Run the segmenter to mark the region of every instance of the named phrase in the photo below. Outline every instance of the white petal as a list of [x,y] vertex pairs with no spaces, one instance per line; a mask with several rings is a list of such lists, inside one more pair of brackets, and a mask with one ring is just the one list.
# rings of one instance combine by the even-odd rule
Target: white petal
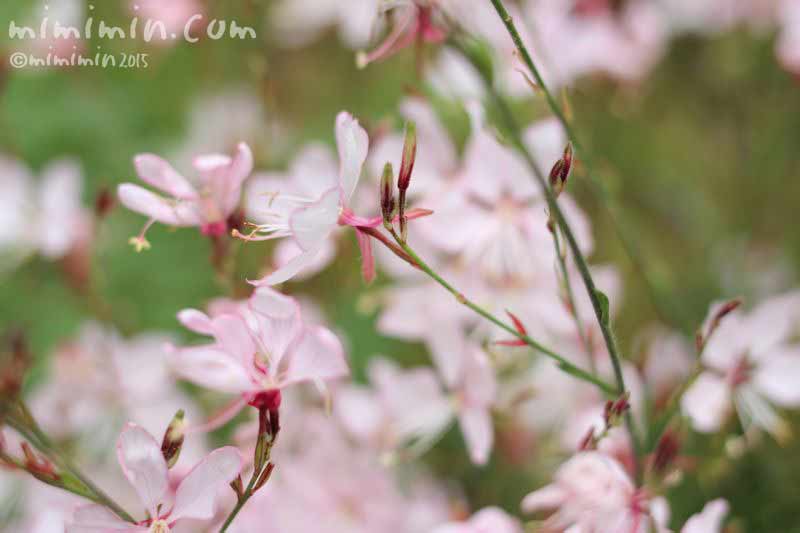
[[252,363],[255,352],[255,345],[246,324],[243,319],[238,316],[230,314],[223,314],[213,319],[214,336],[222,350],[229,354],[234,361],[239,361],[241,365],[245,367]]
[[289,222],[294,239],[301,248],[306,251],[313,248],[318,248],[336,226],[339,218],[340,210],[339,192],[335,189],[330,189],[318,201],[305,207],[296,209],[290,216]]
[[302,381],[326,380],[339,378],[349,374],[349,370],[342,345],[338,338],[330,331],[322,327],[309,327],[294,349],[289,360],[284,382],[287,384]]
[[540,510],[552,509],[560,506],[567,496],[561,488],[555,484],[550,484],[526,495],[522,501],[521,506],[523,510],[528,513],[536,512]]
[[167,466],[162,454],[160,445],[153,436],[137,425],[129,423],[120,435],[117,446],[118,460],[127,479],[135,489],[146,509],[150,512],[152,516],[156,516],[156,508],[162,501],[168,486]]
[[213,335],[213,329],[212,320],[204,313],[195,309],[186,309],[179,312],[177,316],[178,320],[187,328],[197,333],[210,336]]
[[680,533],[720,533],[722,526],[724,517],[728,512],[728,505],[726,501],[722,499],[717,499],[705,505],[701,513],[693,516],[688,520]]
[[800,404],[800,349],[795,349],[776,354],[764,359],[763,363],[758,367],[753,378],[753,383],[758,390],[776,404],[785,407],[793,407]]
[[693,426],[697,431],[709,433],[717,431],[730,413],[731,405],[731,392],[724,380],[709,372],[703,372],[686,392],[681,400],[682,411],[690,417]]
[[459,419],[461,430],[468,447],[470,457],[473,463],[479,465],[484,465],[488,460],[493,444],[494,436],[491,415],[487,409],[481,409],[473,408],[462,410],[459,415]]
[[172,356],[172,365],[177,373],[185,379],[201,386],[229,393],[243,393],[252,389],[253,385],[248,374],[241,361],[236,361],[229,355],[212,345],[178,349]]
[[129,532],[138,531],[147,531],[147,529],[124,521],[118,517],[104,506],[92,504],[78,507],[73,514],[74,522],[66,527],[66,533],[107,533],[113,531],[125,531]]
[[321,245],[317,247],[303,252],[293,258],[285,264],[267,276],[251,283],[257,286],[276,285],[285,282],[293,277],[302,270],[313,263],[317,255],[321,249]]
[[192,226],[202,224],[202,219],[196,211],[192,203],[170,201],[148,190],[133,184],[125,183],[118,186],[118,196],[122,204],[131,210],[147,216],[165,224],[176,226]]
[[208,519],[214,516],[215,510],[215,501],[219,492],[230,484],[242,470],[243,459],[239,451],[232,447],[224,447],[214,451],[196,465],[182,481],[176,492],[175,503],[169,520],[178,520],[182,518]]
[[253,293],[248,301],[251,309],[255,312],[271,318],[290,318],[295,315],[299,314],[299,304],[295,299],[269,287],[259,287]]
[[340,162],[340,183],[344,202],[347,203],[352,195],[358,182],[368,152],[369,140],[366,131],[359,125],[358,121],[348,113],[340,112],[336,120],[336,139]]
[[193,186],[166,161],[158,156],[151,154],[142,154],[134,157],[134,162],[139,178],[146,183],[163,191],[176,198],[186,199],[195,198],[197,194]]

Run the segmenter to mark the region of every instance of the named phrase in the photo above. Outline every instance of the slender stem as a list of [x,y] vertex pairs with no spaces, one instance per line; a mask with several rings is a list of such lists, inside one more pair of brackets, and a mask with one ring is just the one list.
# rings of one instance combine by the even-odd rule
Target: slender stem
[[623,225],[618,222],[615,214],[618,210],[615,202],[603,183],[594,177],[592,155],[582,145],[573,126],[545,82],[532,58],[517,29],[512,16],[508,12],[501,0],[490,0],[506,28],[513,42],[525,65],[530,71],[539,88],[544,95],[548,105],[553,113],[562,125],[577,152],[581,157],[586,168],[586,174],[594,191],[601,199],[601,203],[606,211],[617,235],[633,265],[643,280],[654,308],[658,315],[666,321],[686,326],[685,321],[675,317],[671,307],[666,310],[660,301],[657,290],[648,273],[640,252],[633,239],[629,237]]
[[6,418],[5,422],[57,465],[70,474],[88,489],[94,496],[87,498],[106,507],[122,519],[135,524],[134,518],[85,475],[79,469],[71,460],[61,453],[55,445],[40,428],[27,407],[23,402],[18,402],[18,408],[23,420],[18,420],[13,415]]
[[254,492],[254,487],[258,478],[262,473],[254,471],[250,480],[243,494],[238,500],[236,505],[226,519],[219,531],[219,533],[225,533],[233,521],[247,502]]
[[[591,302],[610,357],[617,386],[617,393],[621,395],[627,391],[623,375],[620,354],[609,322],[604,315],[603,305],[586,260],[582,253],[575,237],[542,171],[525,144],[520,133],[520,128],[506,101],[497,91],[489,79],[482,77],[487,90],[494,101],[513,145],[522,156],[544,194],[551,214],[566,240]],[[532,71],[538,83],[543,83],[514,25],[511,17],[505,9],[501,0],[491,1],[527,64],[534,67]],[[635,458],[636,479],[640,481],[642,473],[640,466],[641,444],[629,410],[624,417],[630,436]],[[548,102],[554,98],[548,93]],[[472,57],[466,53],[467,59],[471,61]],[[563,114],[559,111],[557,115],[563,118]]]
[[596,364],[594,357],[594,350],[584,330],[582,322],[576,305],[573,291],[564,253],[562,253],[561,245],[555,228],[553,228],[552,236],[563,281],[567,298],[567,302],[570,308],[570,312],[574,318],[580,339],[588,355],[590,368],[593,374],[597,374]]
[[566,372],[578,378],[593,384],[600,388],[604,393],[612,395],[617,393],[616,388],[588,372],[576,366],[560,355],[539,343],[527,335],[518,331],[512,326],[507,324],[485,309],[467,298],[464,294],[449,283],[426,263],[393,229],[391,233],[397,243],[404,252],[413,259],[417,267],[425,273],[454,296],[458,302],[467,307],[476,313],[525,343],[532,348],[544,354],[557,362],[559,367]]

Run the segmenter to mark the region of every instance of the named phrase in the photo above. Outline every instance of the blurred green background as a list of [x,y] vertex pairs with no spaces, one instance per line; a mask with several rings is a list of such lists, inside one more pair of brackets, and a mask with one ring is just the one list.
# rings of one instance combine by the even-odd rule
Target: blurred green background
[[[616,236],[607,213],[580,177],[570,186],[592,217],[597,244],[594,261],[617,264],[625,280],[624,301],[612,303],[618,308],[616,329],[625,352],[635,359],[636,333],[659,319],[691,336],[713,299],[742,295],[752,303],[771,293],[795,286],[800,265],[800,150],[800,104],[797,81],[775,62],[772,37],[740,31],[709,39],[685,38],[674,42],[668,55],[642,84],[627,87],[599,78],[581,80],[569,93],[576,124],[597,163],[599,176],[619,202],[621,222],[632,236],[654,287],[649,291]],[[222,40],[165,48],[121,41],[102,41],[103,51],[139,51],[151,54],[150,69],[63,69],[10,71],[6,59],[0,67],[0,151],[26,162],[36,172],[55,158],[76,157],[82,164],[86,180],[84,200],[89,207],[99,193],[136,178],[130,159],[145,150],[168,156],[190,133],[189,115],[198,97],[242,86],[259,96],[264,106],[264,135],[257,147],[257,169],[282,168],[302,144],[314,139],[331,143],[333,117],[344,108],[371,125],[396,117],[396,105],[409,90],[419,88],[412,51],[365,70],[356,70],[352,52],[340,46],[334,34],[298,51],[276,48],[266,26],[268,1],[210,2],[211,15],[256,25],[260,38],[254,41]],[[98,316],[128,334],[154,329],[181,332],[174,315],[180,308],[199,307],[222,292],[209,263],[210,245],[195,229],[172,231],[156,225],[148,236],[154,249],[137,255],[126,242],[144,223],[140,216],[118,209],[100,223],[92,263],[91,287],[79,290],[65,283],[60,264],[33,258],[0,279],[0,330],[19,325],[28,332],[37,360],[33,383],[47,371],[46,358],[56,343],[72,336],[83,321]],[[707,499],[720,495],[729,499],[742,531],[800,531],[800,446],[795,438],[781,447],[767,438],[757,451],[700,478],[690,475],[678,487],[672,509],[677,522],[700,509]],[[362,379],[365,359],[376,353],[390,354],[407,363],[425,361],[423,348],[382,338],[374,331],[375,310],[369,299],[377,287],[364,288],[357,266],[357,247],[346,237],[334,266],[307,282],[292,284],[290,291],[313,296],[346,339],[356,376]],[[543,474],[500,463],[481,471],[470,466],[457,437],[448,439],[427,458],[437,471],[463,482],[475,508],[498,503],[515,512],[521,495],[543,481]],[[467,118],[453,102],[437,101],[437,109],[459,143],[467,136]],[[266,246],[247,246],[240,249],[242,275],[256,273],[266,255]],[[0,22],[23,18],[30,1],[6,0],[0,6]],[[129,19],[119,2],[97,2],[96,15],[111,21]],[[548,114],[542,102],[533,96],[517,108],[531,118]],[[694,439],[689,452],[703,454],[720,446],[719,441]]]

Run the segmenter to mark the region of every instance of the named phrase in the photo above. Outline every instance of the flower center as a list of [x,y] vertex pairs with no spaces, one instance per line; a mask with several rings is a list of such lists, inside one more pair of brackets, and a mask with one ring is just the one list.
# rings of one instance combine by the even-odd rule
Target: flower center
[[154,521],[149,530],[148,533],[171,533],[171,530],[167,522],[164,520],[159,519],[159,520]]

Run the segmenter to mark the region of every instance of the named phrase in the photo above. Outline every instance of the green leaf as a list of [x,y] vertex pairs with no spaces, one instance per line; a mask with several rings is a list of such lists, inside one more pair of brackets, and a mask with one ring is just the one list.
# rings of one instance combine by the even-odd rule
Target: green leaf
[[596,289],[595,294],[599,302],[600,308],[600,318],[601,322],[604,327],[608,327],[610,323],[610,305],[608,297],[601,291]]

